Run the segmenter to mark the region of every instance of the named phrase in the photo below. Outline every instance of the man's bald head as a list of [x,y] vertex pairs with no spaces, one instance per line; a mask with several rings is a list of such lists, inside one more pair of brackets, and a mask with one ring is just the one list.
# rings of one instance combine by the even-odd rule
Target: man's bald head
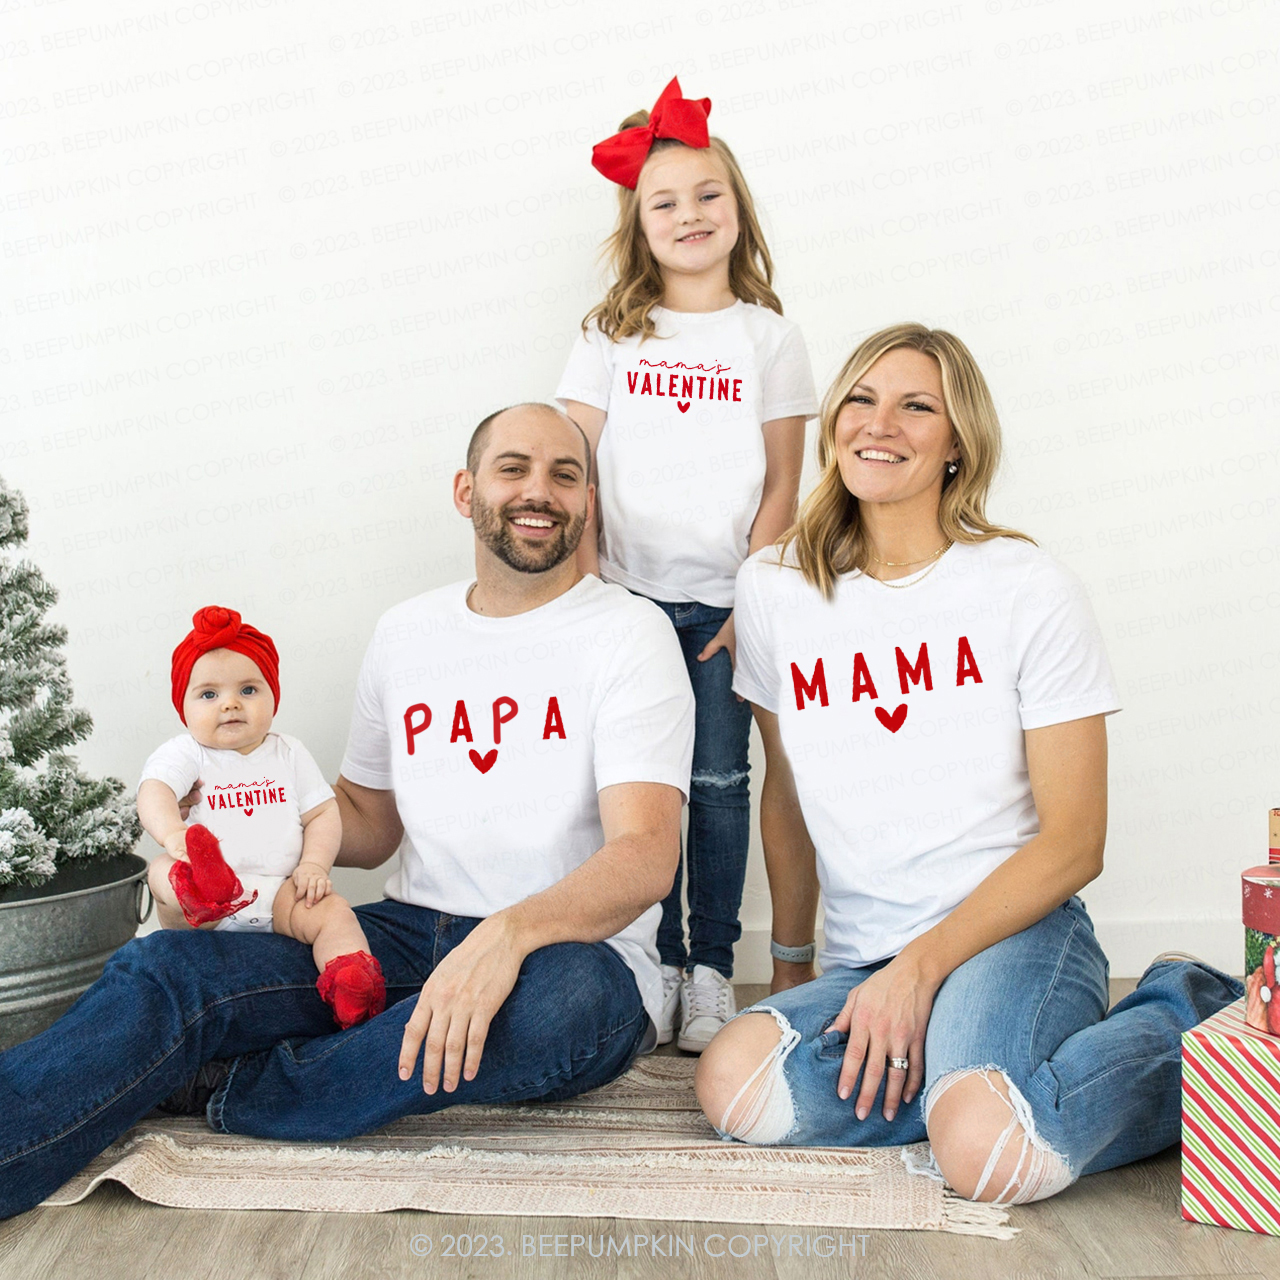
[[546,414],[559,419],[571,427],[581,441],[582,457],[588,481],[591,482],[591,449],[585,433],[571,417],[556,407],[542,402],[522,402],[491,413],[478,424],[469,441],[466,457],[466,469],[474,475],[477,471],[489,441],[492,426],[497,419],[507,414]]

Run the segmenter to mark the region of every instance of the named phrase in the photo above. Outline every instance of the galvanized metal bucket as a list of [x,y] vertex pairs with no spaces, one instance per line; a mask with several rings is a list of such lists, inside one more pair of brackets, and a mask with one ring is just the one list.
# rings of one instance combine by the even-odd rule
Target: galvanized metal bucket
[[50,1027],[100,975],[110,955],[136,934],[137,927],[150,916],[152,904],[146,881],[147,861],[137,854],[125,854],[104,861],[62,868],[49,883],[38,888],[10,887],[0,892],[0,1050],[21,1042]]

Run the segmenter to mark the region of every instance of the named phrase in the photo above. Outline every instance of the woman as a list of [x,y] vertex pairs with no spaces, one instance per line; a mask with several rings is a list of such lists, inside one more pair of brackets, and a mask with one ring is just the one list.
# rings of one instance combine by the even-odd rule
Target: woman
[[[1119,706],[1099,631],[1080,583],[1024,535],[988,523],[984,503],[999,459],[999,426],[986,384],[969,351],[952,335],[908,323],[866,339],[844,365],[821,410],[819,482],[781,546],[750,558],[739,573],[736,690],[752,702],[767,751],[761,820],[773,905],[774,994],[726,1026],[703,1055],[696,1078],[701,1106],[722,1133],[759,1144],[882,1145],[930,1140],[938,1169],[956,1191],[971,1198],[1017,1204],[1055,1194],[1080,1176],[1158,1152],[1179,1136],[1180,1034],[1242,994],[1235,980],[1188,958],[1158,957],[1129,996],[1108,1014],[1107,965],[1078,892],[1101,872],[1106,822],[1106,716]],[[822,977],[815,978],[812,945],[820,884],[826,919]]]

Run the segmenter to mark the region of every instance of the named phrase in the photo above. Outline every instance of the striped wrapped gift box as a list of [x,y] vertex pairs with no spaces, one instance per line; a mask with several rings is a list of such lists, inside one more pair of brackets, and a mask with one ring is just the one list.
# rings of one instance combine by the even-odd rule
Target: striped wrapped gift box
[[1244,1000],[1238,1001],[1182,1036],[1182,1216],[1188,1220],[1280,1236],[1280,1038],[1253,1029],[1244,1020]]

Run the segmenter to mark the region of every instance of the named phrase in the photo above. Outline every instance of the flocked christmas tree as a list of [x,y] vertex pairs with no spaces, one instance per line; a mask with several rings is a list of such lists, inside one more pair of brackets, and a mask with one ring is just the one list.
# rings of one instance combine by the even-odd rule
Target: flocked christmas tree
[[95,781],[83,775],[65,750],[88,736],[93,725],[87,712],[71,706],[72,692],[62,648],[66,640],[65,628],[43,622],[57,595],[36,566],[28,561],[11,562],[7,551],[24,543],[28,530],[26,502],[0,480],[0,888],[11,885],[38,886],[64,865],[130,852],[140,833],[135,807],[121,782],[111,777]]

